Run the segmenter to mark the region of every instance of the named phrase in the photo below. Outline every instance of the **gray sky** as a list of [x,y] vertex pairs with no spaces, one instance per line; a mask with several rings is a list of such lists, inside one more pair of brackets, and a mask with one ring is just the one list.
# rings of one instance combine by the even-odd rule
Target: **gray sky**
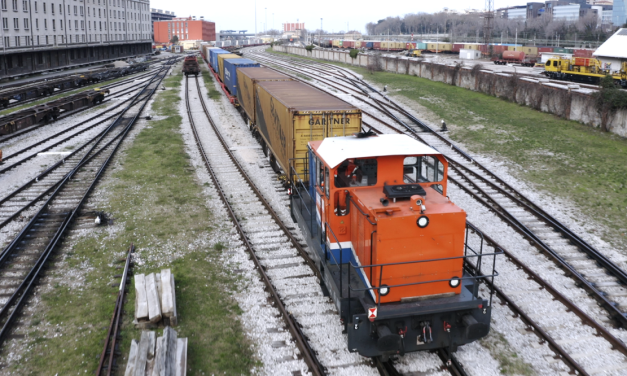
[[[347,29],[347,21],[349,28],[364,31],[366,22],[374,22],[388,16],[401,16],[408,13],[424,12],[433,13],[442,10],[445,6],[451,9],[462,10],[470,8],[483,9],[485,5],[485,0],[411,1],[406,0],[378,1],[371,1],[319,0],[313,1],[287,0],[257,0],[257,31],[263,31],[267,16],[267,28],[281,29],[282,23],[304,21],[306,29],[318,29],[322,17],[324,30],[337,31]],[[179,2],[170,0],[151,0],[151,7],[159,9],[174,11],[177,16],[187,16],[191,15],[202,16],[216,23],[216,30],[255,30],[255,0],[214,1],[198,0],[194,1],[184,0]],[[495,8],[516,5],[525,5],[527,1],[517,0],[495,0]]]

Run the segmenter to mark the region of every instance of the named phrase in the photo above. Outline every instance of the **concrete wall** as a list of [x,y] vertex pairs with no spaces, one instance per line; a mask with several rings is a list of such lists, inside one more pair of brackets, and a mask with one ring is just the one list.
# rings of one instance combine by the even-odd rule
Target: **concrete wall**
[[[571,120],[577,121],[593,127],[600,127],[602,123],[601,115],[597,112],[595,102],[589,90],[574,89],[570,90],[564,85],[553,84],[543,79],[539,80],[526,77],[514,77],[510,74],[475,69],[416,60],[404,57],[380,56],[359,54],[356,59],[352,59],[348,52],[342,51],[318,50],[309,51],[301,47],[273,46],[275,51],[325,60],[340,62],[356,66],[366,67],[375,63],[378,57],[382,69],[389,72],[412,75],[461,87],[493,96],[499,97]],[[627,110],[622,110],[609,115],[606,126],[608,130],[623,137],[627,137]]]

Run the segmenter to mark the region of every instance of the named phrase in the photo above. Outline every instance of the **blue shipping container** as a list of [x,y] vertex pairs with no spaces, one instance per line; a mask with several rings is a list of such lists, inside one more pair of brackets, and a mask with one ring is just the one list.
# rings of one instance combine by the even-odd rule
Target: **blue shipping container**
[[220,54],[230,53],[228,51],[220,49],[215,49],[217,50],[210,50],[210,64],[214,71],[218,73],[218,60],[217,56]]
[[372,49],[374,45],[373,42],[367,42],[366,44],[366,48]]
[[260,67],[260,64],[254,61],[249,59],[242,58],[240,59],[224,59],[224,82],[227,89],[233,96],[237,96],[237,69],[240,68],[256,67]]

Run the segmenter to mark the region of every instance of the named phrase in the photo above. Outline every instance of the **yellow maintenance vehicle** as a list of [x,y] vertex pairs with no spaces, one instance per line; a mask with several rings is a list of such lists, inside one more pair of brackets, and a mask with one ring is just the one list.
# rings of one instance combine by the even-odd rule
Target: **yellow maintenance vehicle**
[[573,58],[553,57],[545,63],[545,69],[544,74],[551,79],[557,79],[584,82],[594,84],[598,84],[602,78],[607,75],[611,75],[617,83],[624,87],[627,87],[627,62],[622,63],[619,70],[611,70],[608,65],[597,59],[593,58],[589,58],[577,57]]
[[415,49],[411,49],[407,52],[407,56],[412,57],[420,57],[421,55],[421,50]]

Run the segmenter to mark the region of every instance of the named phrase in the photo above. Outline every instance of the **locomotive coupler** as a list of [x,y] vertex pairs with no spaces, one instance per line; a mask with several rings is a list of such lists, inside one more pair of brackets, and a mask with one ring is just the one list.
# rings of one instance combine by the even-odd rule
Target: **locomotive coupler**
[[433,342],[432,331],[429,321],[424,321],[420,323],[420,325],[422,329],[421,342],[425,343],[429,343]]

